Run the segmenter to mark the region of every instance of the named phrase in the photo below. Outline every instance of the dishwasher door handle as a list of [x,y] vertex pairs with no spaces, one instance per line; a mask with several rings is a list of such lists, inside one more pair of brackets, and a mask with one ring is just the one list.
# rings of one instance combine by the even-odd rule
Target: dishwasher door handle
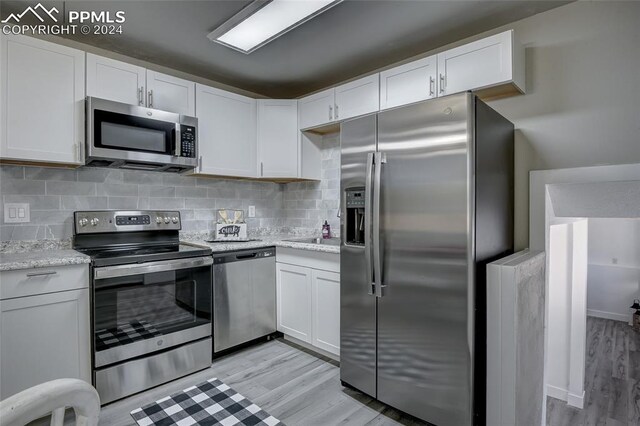
[[236,259],[248,259],[255,258],[257,255],[258,254],[254,252],[254,253],[239,255],[236,256]]

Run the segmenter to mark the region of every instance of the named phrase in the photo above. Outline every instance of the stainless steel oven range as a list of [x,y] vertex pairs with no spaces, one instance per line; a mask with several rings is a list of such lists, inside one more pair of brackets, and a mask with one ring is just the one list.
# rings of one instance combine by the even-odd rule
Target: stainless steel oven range
[[212,305],[211,300],[212,278],[212,256],[209,248],[179,242],[180,213],[176,211],[79,211],[74,213],[74,234],[73,247],[91,257],[93,379],[103,404],[107,403],[210,366],[212,355]]

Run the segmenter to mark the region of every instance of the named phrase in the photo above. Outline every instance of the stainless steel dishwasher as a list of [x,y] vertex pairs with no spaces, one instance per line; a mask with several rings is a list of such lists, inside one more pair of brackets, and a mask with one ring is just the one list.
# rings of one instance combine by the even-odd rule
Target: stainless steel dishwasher
[[213,352],[220,352],[246,342],[274,333],[276,329],[276,292],[275,247],[230,252],[214,255],[213,276]]

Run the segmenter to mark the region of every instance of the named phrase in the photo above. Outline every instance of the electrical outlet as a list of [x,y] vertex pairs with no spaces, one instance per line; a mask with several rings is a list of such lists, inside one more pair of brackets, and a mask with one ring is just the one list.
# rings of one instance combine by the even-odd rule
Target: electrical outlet
[[251,205],[249,206],[248,207],[248,217],[250,218],[254,218],[256,213],[255,208],[255,206]]
[[4,223],[26,223],[30,222],[30,205],[27,203],[4,203]]
[[617,263],[618,265],[618,258],[612,258],[612,264],[616,265]]

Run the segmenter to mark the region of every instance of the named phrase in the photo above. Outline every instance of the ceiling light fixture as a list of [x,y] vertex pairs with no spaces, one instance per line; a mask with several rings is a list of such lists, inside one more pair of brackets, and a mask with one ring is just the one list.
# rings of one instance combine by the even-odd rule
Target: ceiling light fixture
[[343,0],[255,0],[207,36],[211,40],[246,54],[250,53],[341,2]]

